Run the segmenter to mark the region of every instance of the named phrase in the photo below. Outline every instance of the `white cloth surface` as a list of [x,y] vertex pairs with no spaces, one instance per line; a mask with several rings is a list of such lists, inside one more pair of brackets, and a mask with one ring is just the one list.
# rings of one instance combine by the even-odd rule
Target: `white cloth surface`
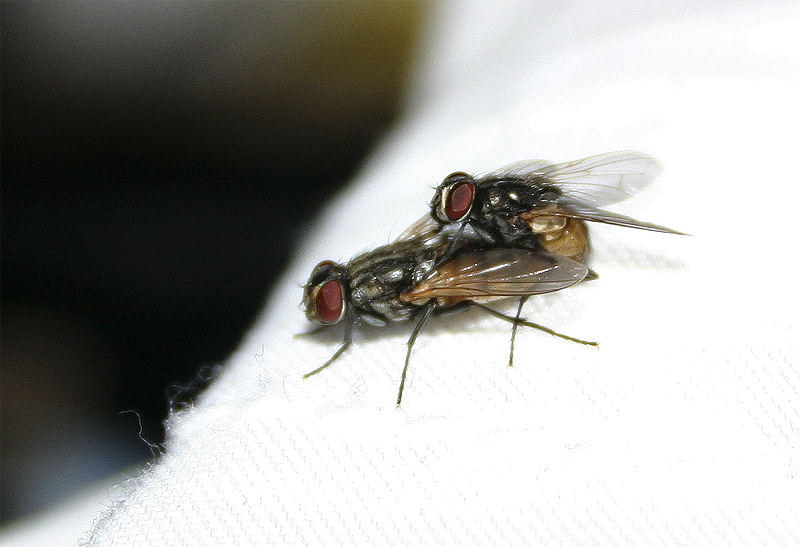
[[[427,31],[403,121],[389,134],[345,192],[332,199],[267,302],[259,322],[197,404],[170,418],[166,451],[94,525],[85,538],[98,545],[343,544],[800,544],[800,376],[796,322],[795,239],[800,81],[800,20],[796,3],[728,4],[556,2],[491,5],[467,3],[439,5]],[[619,149],[638,149],[660,158],[665,171],[651,187],[612,210],[694,234],[681,237],[606,226],[591,226],[598,280],[528,301],[524,316],[567,334],[602,342],[595,350],[522,328],[517,339],[515,368],[506,367],[510,326],[477,311],[432,319],[417,339],[402,406],[394,404],[411,324],[359,330],[353,347],[330,368],[304,382],[300,377],[326,360],[341,342],[341,331],[319,337],[294,338],[309,327],[297,302],[312,267],[322,259],[343,260],[392,240],[425,211],[436,184],[451,171],[486,172],[517,160],[538,158],[563,161]]]

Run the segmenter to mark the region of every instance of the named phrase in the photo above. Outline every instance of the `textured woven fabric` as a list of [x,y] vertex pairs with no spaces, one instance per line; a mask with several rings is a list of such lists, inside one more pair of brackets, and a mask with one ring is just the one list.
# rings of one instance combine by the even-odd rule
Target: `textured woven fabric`
[[[245,342],[195,405],[170,418],[166,454],[129,486],[126,497],[109,508],[86,537],[98,545],[345,544],[800,544],[800,380],[796,320],[795,244],[800,77],[797,7],[785,4],[700,11],[662,3],[626,6],[524,3],[483,9],[482,3],[444,5],[435,13],[419,59],[406,117],[374,153],[350,187],[334,199],[313,226]],[[665,171],[651,187],[613,210],[694,234],[683,237],[592,225],[596,281],[528,301],[524,316],[567,334],[602,342],[596,350],[523,329],[518,334],[515,368],[506,367],[510,326],[476,310],[430,320],[416,343],[402,407],[394,406],[410,324],[359,330],[354,346],[331,368],[303,382],[300,376],[326,361],[341,340],[341,332],[296,339],[306,328],[299,287],[320,259],[343,260],[389,241],[424,212],[436,184],[451,171],[486,172],[520,159],[568,160],[618,149],[638,149],[660,158]]]

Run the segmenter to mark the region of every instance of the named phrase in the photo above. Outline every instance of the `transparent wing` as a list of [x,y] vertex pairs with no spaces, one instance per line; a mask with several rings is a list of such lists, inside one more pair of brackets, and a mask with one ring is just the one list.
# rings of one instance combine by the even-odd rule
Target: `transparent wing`
[[424,236],[426,237],[434,233],[441,228],[441,224],[433,218],[430,212],[428,212],[416,221],[397,237],[396,241],[403,241],[415,238],[415,237]]
[[524,296],[554,292],[571,286],[582,280],[588,273],[586,266],[565,257],[544,254],[525,249],[505,248],[494,248],[483,251],[464,253],[443,264],[428,278],[400,297],[403,302],[424,303],[433,298],[444,299],[452,303],[464,300],[479,301],[501,297]]
[[544,178],[562,191],[564,198],[587,206],[598,207],[618,202],[638,192],[656,178],[660,171],[659,165],[654,158],[636,151],[619,151],[594,156],[570,162],[554,164],[541,160],[536,160],[516,163],[481,178],[479,184],[501,178],[514,177],[539,182]]
[[499,169],[481,178],[489,178],[518,177],[525,178],[528,176],[539,176],[542,170],[554,167],[556,164],[548,160],[522,160],[502,167]]
[[549,210],[543,211],[533,210],[527,213],[523,213],[521,217],[530,221],[539,216],[557,216],[574,218],[582,220],[647,230],[651,231],[684,235],[688,235],[673,229],[652,223],[637,220],[633,218],[608,211],[584,205],[579,202],[571,202],[567,200],[559,200],[558,205],[555,210]]

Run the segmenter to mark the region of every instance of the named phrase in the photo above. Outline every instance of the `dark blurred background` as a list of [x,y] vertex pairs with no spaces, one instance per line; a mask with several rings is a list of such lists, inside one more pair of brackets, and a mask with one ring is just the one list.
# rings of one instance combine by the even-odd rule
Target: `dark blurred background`
[[143,437],[154,444],[163,441],[162,425],[174,387],[193,383],[202,367],[219,363],[233,350],[259,310],[271,285],[290,255],[303,226],[351,174],[397,114],[423,6],[408,2],[189,2],[1,2],[2,14],[2,437],[1,518],[4,523],[57,501],[80,487],[152,455],[149,446],[138,437],[140,415]]

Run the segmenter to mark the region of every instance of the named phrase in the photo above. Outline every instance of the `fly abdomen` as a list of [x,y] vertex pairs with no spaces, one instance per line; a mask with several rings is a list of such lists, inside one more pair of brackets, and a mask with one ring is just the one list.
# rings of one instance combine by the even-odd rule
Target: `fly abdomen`
[[538,242],[545,251],[549,253],[568,257],[581,263],[586,264],[590,249],[588,230],[585,222],[577,219],[560,217],[566,221],[561,228],[554,230],[542,232],[538,236]]

